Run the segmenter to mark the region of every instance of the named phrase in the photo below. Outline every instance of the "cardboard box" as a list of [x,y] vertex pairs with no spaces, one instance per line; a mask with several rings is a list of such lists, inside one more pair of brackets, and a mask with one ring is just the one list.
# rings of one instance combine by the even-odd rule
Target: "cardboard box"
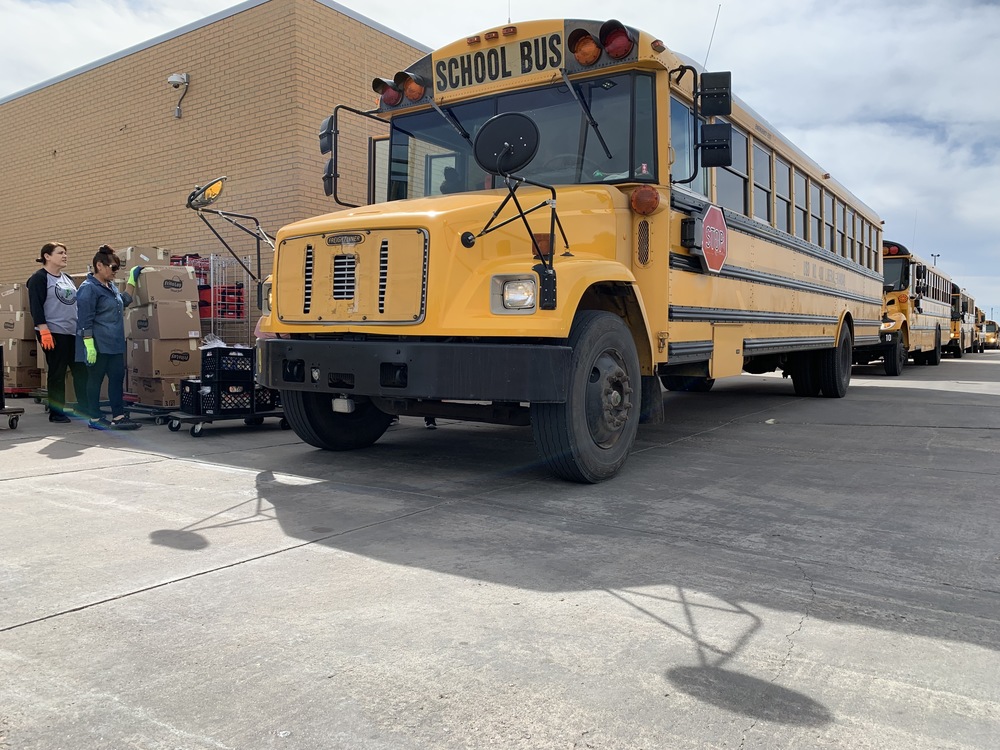
[[171,257],[171,253],[167,249],[156,246],[130,246],[118,252],[119,258],[121,258],[123,263],[130,267],[138,265],[143,266],[169,265]]
[[0,338],[7,339],[9,338],[27,340],[29,339],[34,340],[36,336],[34,326],[33,320],[29,312],[21,311],[14,312],[0,312]]
[[199,339],[154,340],[150,339],[134,340],[128,342],[128,366],[130,373],[141,377],[158,378],[179,378],[199,375],[201,368],[201,351],[198,347]]
[[29,368],[37,368],[37,358],[41,347],[35,339],[25,340],[24,339],[0,339],[0,345],[4,348],[3,360],[5,367],[18,368],[24,367]]
[[152,378],[133,376],[130,381],[130,392],[136,394],[139,404],[148,406],[170,408],[180,408],[180,378]]
[[24,283],[17,282],[13,283],[0,283],[0,311],[5,312],[14,312],[21,311],[30,312],[30,305],[27,286]]
[[31,389],[37,389],[42,387],[42,378],[40,369],[29,367],[21,367],[13,368],[5,365],[3,382],[4,388]]
[[125,324],[126,336],[131,339],[168,339],[201,338],[201,329],[198,302],[182,301],[164,301],[125,309]]
[[144,267],[139,277],[135,297],[136,303],[140,305],[147,305],[154,302],[173,301],[189,301],[197,304],[199,299],[197,279],[193,268],[182,266],[167,266],[165,267]]

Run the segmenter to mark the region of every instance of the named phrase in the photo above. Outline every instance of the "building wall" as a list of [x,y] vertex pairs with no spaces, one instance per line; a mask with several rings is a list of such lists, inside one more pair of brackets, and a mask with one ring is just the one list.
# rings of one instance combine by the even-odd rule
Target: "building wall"
[[[426,53],[422,49],[315,0],[270,0],[0,104],[0,226],[0,281],[21,281],[39,267],[34,260],[42,244],[53,239],[69,245],[70,273],[84,272],[100,244],[167,247],[171,252],[210,254],[225,250],[184,202],[193,187],[223,174],[229,177],[219,208],[255,215],[271,234],[288,222],[339,209],[323,192],[321,179],[326,157],[319,153],[317,136],[321,120],[340,103],[367,110],[376,106],[370,80],[377,75],[390,76]],[[178,120],[173,113],[181,92],[167,84],[169,74],[188,72],[191,82]],[[342,159],[340,173],[360,184],[364,173],[363,152]],[[239,251],[253,252],[253,240],[234,229],[224,234]],[[266,251],[263,271],[270,271]]]

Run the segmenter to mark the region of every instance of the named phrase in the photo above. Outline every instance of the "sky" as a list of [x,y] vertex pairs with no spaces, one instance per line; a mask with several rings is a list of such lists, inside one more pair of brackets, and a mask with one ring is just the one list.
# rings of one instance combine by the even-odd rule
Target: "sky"
[[[1000,0],[660,0],[648,3],[582,0],[481,0],[477,2],[425,0],[415,5],[392,0],[342,0],[339,4],[432,48],[508,22],[545,18],[617,19],[661,38],[668,47],[716,70],[732,70],[734,92],[884,219],[884,237],[903,243],[926,260],[939,253],[936,263],[975,297],[978,307],[1000,318],[1000,242],[997,218],[1000,208],[1000,87],[994,79],[1000,69]],[[233,6],[233,0],[172,0],[168,3],[139,0],[0,0],[0,99]]]

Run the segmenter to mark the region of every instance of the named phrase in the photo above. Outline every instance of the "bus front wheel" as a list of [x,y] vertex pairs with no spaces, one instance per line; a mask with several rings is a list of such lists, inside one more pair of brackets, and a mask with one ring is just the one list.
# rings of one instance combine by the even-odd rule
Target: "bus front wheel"
[[531,403],[531,421],[534,441],[547,468],[561,478],[582,483],[595,483],[614,476],[625,462],[635,439],[640,418],[641,376],[636,348],[630,332],[620,317],[606,311],[580,311],[575,318],[568,342],[573,352],[568,378],[567,400],[563,403]]
[[342,451],[367,447],[376,442],[388,429],[392,416],[376,408],[369,399],[354,397],[354,411],[348,413],[333,411],[334,394],[302,391],[281,390],[281,399],[284,409],[284,417],[295,432],[304,442],[323,450]]
[[897,376],[901,375],[907,360],[907,349],[901,336],[895,344],[891,351],[887,352],[884,358],[884,371],[887,376]]
[[850,329],[845,323],[841,328],[837,346],[833,349],[822,351],[819,356],[819,374],[820,386],[823,396],[829,398],[841,398],[846,395],[851,377],[852,355],[853,344]]

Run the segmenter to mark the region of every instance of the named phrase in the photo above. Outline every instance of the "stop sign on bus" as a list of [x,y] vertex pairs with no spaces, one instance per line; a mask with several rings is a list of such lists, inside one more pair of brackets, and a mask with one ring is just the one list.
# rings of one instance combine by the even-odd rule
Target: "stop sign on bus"
[[727,259],[728,253],[728,231],[723,212],[718,206],[709,205],[704,212],[702,219],[702,234],[701,255],[704,269],[719,274]]

